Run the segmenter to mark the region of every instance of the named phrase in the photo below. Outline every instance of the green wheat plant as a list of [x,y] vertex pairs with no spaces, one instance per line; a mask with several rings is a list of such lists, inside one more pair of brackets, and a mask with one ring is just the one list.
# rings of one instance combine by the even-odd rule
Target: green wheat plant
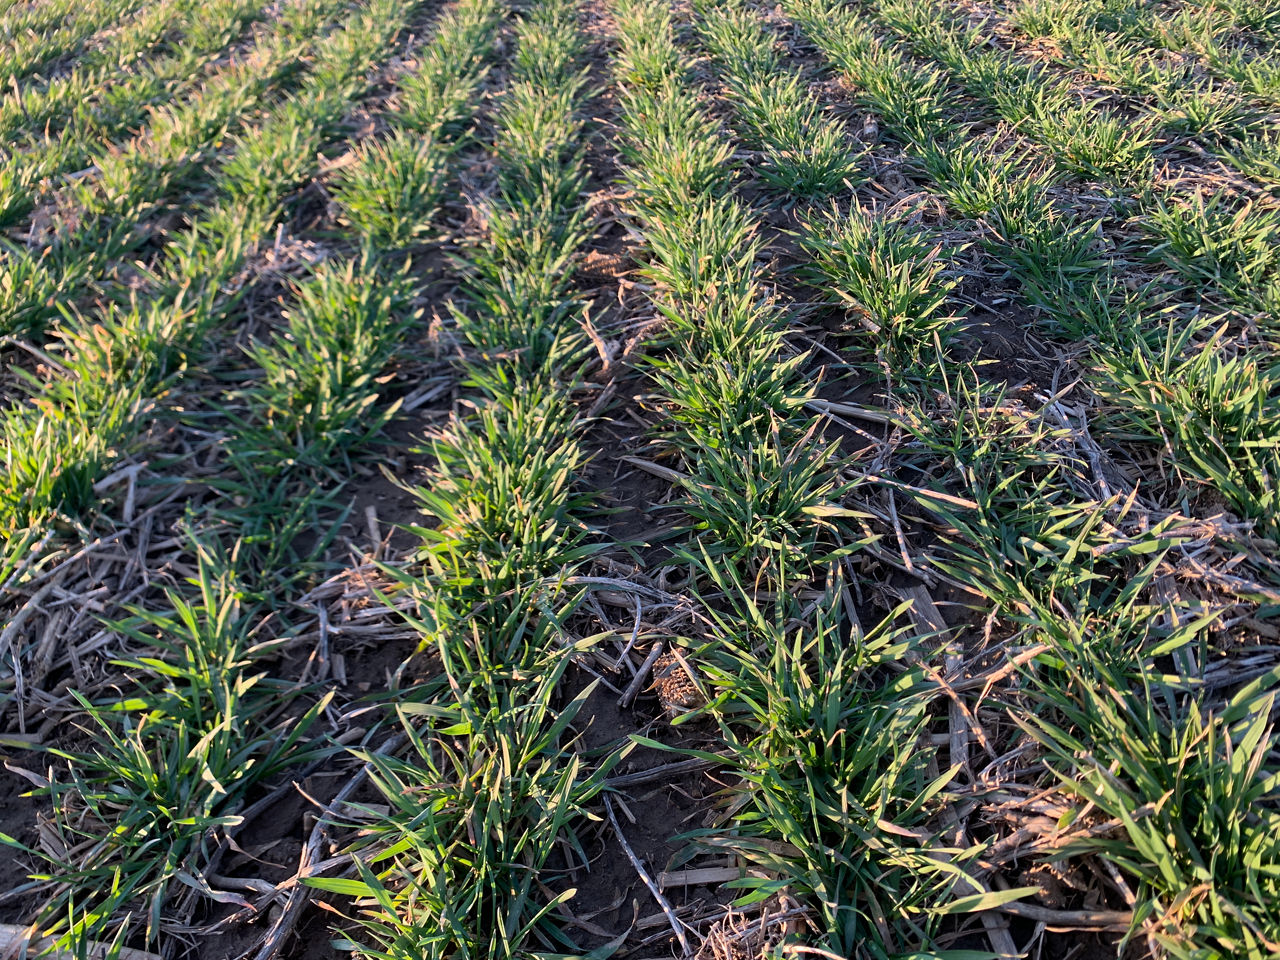
[[[425,557],[437,557],[442,573],[449,571],[448,559],[460,555],[485,568],[488,585],[517,584],[522,578],[544,576],[584,558],[594,549],[588,542],[589,529],[580,517],[591,497],[576,488],[575,478],[585,463],[585,454],[575,440],[573,414],[551,395],[540,395],[536,385],[522,387],[505,403],[485,406],[476,421],[458,420],[430,447],[439,466],[432,484],[412,488],[423,510],[436,519],[436,527],[414,529],[424,542]],[[465,567],[456,574],[466,578]]]
[[40,929],[61,950],[108,938],[126,915],[125,928],[139,927],[149,943],[159,938],[163,906],[209,857],[208,837],[241,822],[235,812],[254,785],[271,781],[290,766],[317,756],[315,745],[304,739],[330,698],[322,698],[291,719],[279,709],[299,692],[266,676],[262,662],[272,647],[255,639],[256,612],[238,588],[235,555],[197,541],[196,597],[190,600],[177,590],[168,591],[169,611],[138,611],[113,627],[151,653],[120,664],[133,678],[125,697],[96,704],[77,696],[95,745],[82,752],[52,751],[68,765],[40,791],[54,801],[51,827],[63,853],[26,850],[46,867],[35,876],[51,883],[54,892],[40,912]]
[[824,114],[817,102],[810,96],[802,76],[785,70],[774,48],[774,39],[750,11],[736,7],[721,10],[708,7],[700,10],[695,29],[723,70],[727,97],[733,105],[739,131],[763,156],[757,173],[786,202],[829,196],[859,179],[854,156],[840,127]]
[[590,685],[565,706],[553,708],[553,697],[568,660],[562,656],[543,666],[541,675],[513,685],[510,694],[486,716],[462,703],[434,705],[428,723],[415,723],[408,708],[401,715],[413,749],[406,760],[360,754],[373,765],[372,780],[391,812],[379,812],[365,840],[352,852],[357,878],[307,880],[316,888],[356,899],[355,935],[368,942],[358,945],[344,937],[343,945],[380,960],[459,957],[524,957],[535,947],[561,954],[574,951],[573,943],[555,922],[557,905],[573,900],[574,888],[554,894],[538,881],[539,871],[561,848],[583,861],[587,858],[574,827],[603,788],[611,761],[589,771],[571,748],[567,731],[592,689]]
[[984,142],[965,134],[942,140],[933,140],[921,145],[917,160],[920,170],[936,184],[937,191],[957,214],[968,219],[983,217],[998,209],[1018,209],[1028,206],[1058,181],[1058,175],[1046,164],[1039,164],[1011,148],[998,152],[991,149]]
[[496,27],[504,10],[497,0],[483,0],[459,5],[441,16],[431,43],[421,52],[419,67],[399,83],[395,105],[397,122],[403,130],[449,140],[460,139],[475,111],[475,90],[488,73],[488,62],[492,54]]
[[912,372],[926,368],[937,359],[936,347],[944,347],[955,331],[956,319],[945,310],[948,293],[956,283],[943,275],[947,267],[940,245],[902,223],[887,219],[872,210],[855,206],[846,214],[833,211],[806,220],[799,241],[811,259],[804,272],[810,283],[826,291],[829,302],[847,307],[856,330],[869,339],[879,362],[895,372],[910,376]]
[[345,264],[325,264],[297,288],[292,305],[284,312],[284,325],[269,343],[254,344],[247,353],[263,374],[249,389],[229,399],[242,403],[248,411],[244,420],[237,417],[233,454],[256,473],[303,468],[321,471],[342,460],[345,451],[377,433],[394,414],[394,406],[374,407],[379,397],[378,379],[392,357],[402,333],[419,315],[410,305],[414,287],[405,273],[383,268],[367,254]]
[[1093,104],[1084,103],[1064,110],[1046,111],[1030,129],[1030,134],[1045,143],[1054,155],[1061,169],[1069,173],[1096,179],[1112,179],[1124,182],[1140,181],[1148,177],[1156,135],[1150,122],[1134,122],[1127,118],[1096,108]]
[[838,505],[847,488],[833,477],[829,464],[836,448],[813,442],[817,427],[791,441],[785,439],[777,420],[758,425],[755,432],[764,436],[749,446],[722,445],[686,455],[691,476],[682,482],[683,498],[676,503],[687,514],[695,531],[694,546],[675,548],[675,556],[701,568],[707,563],[722,562],[751,573],[764,582],[786,586],[789,576],[802,583],[829,567],[836,558],[862,545],[858,542],[837,548],[838,527],[832,520],[858,516],[857,512]]
[[1188,197],[1161,199],[1150,214],[1146,227],[1155,242],[1148,255],[1163,262],[1181,278],[1203,290],[1218,292],[1229,301],[1246,306],[1271,306],[1280,282],[1280,215],[1248,205],[1234,205],[1220,196],[1206,198],[1201,192]]
[[668,80],[664,89],[655,92],[643,86],[623,88],[621,108],[628,121],[618,148],[622,161],[635,171],[630,180],[641,202],[650,210],[686,210],[694,198],[723,196],[731,179],[732,147],[719,136],[717,124],[704,113],[697,101],[674,80]]
[[937,690],[919,670],[909,670],[886,682],[881,666],[902,659],[919,641],[887,620],[843,640],[838,586],[833,585],[808,612],[784,594],[772,601],[756,597],[753,589],[722,564],[707,563],[728,604],[714,615],[715,641],[708,660],[708,686],[716,693],[710,710],[729,749],[730,765],[742,779],[729,795],[721,825],[692,834],[712,848],[731,852],[765,871],[731,882],[743,906],[764,900],[784,885],[816,903],[820,919],[815,944],[849,957],[883,957],[928,944],[955,892],[970,893],[958,874],[979,849],[955,850],[918,837],[951,774],[931,775],[926,752],[918,749]]
[[918,66],[894,47],[882,43],[871,28],[862,18],[833,0],[795,0],[783,6],[836,68],[850,80],[859,104],[882,117],[887,132],[905,142],[922,144],[948,134],[952,124],[942,106],[948,84],[943,72],[930,66]]
[[1280,777],[1268,761],[1277,744],[1270,719],[1274,698],[1274,673],[1247,684],[1216,709],[1179,695],[1150,673],[1125,670],[1100,658],[1088,644],[1059,642],[1053,648],[1061,666],[1033,678],[1039,709],[1032,718],[1015,720],[1046,750],[1050,768],[1066,790],[1120,825],[1119,833],[1082,844],[1138,879],[1132,934],[1147,933],[1171,958],[1261,958],[1272,955],[1279,926],[1277,876],[1280,859]]
[[1162,342],[1137,341],[1129,354],[1104,353],[1096,358],[1102,378],[1098,393],[1110,403],[1106,421],[1116,434],[1163,452],[1164,472],[1194,496],[1199,485],[1216,491],[1240,516],[1255,520],[1267,537],[1280,535],[1276,520],[1280,497],[1280,380],[1275,369],[1254,356],[1235,353],[1220,332],[1201,340],[1198,325],[1169,322]]
[[348,223],[368,242],[384,248],[401,247],[420,238],[430,230],[432,219],[438,208],[450,170],[450,149],[429,138],[419,138],[403,131],[396,131],[384,139],[357,148],[352,165],[341,173],[333,191]]

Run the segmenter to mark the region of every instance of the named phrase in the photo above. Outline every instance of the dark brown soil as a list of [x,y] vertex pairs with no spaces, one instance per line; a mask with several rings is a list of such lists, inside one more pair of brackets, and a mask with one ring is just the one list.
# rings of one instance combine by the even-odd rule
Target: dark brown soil
[[[40,775],[43,761],[39,754],[28,752],[14,752],[4,749],[4,770],[0,772],[0,832],[23,846],[34,848],[38,845],[37,818],[48,813],[48,800],[26,796],[35,786],[29,779],[12,771],[18,767]],[[31,906],[32,897],[16,893],[27,882],[34,865],[30,856],[18,850],[0,850],[0,910],[0,922],[21,923]]]
[[[588,863],[566,870],[563,862],[552,865],[552,890],[576,889],[567,906],[573,917],[582,922],[574,936],[583,949],[595,949],[632,929],[636,944],[653,936],[647,949],[664,956],[675,941],[661,908],[639,875],[608,817],[581,834]],[[703,853],[690,841],[677,839],[681,833],[707,826],[715,810],[715,794],[723,788],[713,770],[670,775],[611,794],[616,818],[632,853],[655,883],[663,872],[685,866]],[[621,708],[616,694],[600,685],[588,698],[574,726],[579,733],[578,747],[585,752],[611,751],[626,744],[629,734],[639,734],[676,748],[708,748],[708,733],[697,722],[670,726],[655,696],[643,693],[631,708]],[[733,898],[727,891],[699,887],[671,887],[663,892],[672,908],[684,916]],[[682,759],[679,755],[638,745],[610,773],[614,778],[659,768]],[[570,676],[567,687],[580,687],[586,678]]]

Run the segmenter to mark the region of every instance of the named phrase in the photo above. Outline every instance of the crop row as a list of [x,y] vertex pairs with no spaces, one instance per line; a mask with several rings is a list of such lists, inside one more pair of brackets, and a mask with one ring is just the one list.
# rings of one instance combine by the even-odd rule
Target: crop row
[[28,11],[28,19],[6,17],[6,35],[0,43],[0,83],[8,86],[50,65],[56,60],[79,53],[94,34],[137,12],[142,6],[141,0],[97,0],[88,4],[58,0],[49,4],[32,4]]
[[[20,400],[4,412],[1,585],[55,563],[47,541],[87,540],[98,530],[100,481],[124,457],[162,453],[145,428],[158,414],[212,457],[183,530],[195,575],[111,626],[133,649],[114,703],[79,702],[98,742],[43,785],[57,809],[39,852],[53,893],[40,923],[62,946],[207,933],[196,921],[232,902],[241,920],[284,898],[266,944],[317,888],[348,914],[347,949],[388,959],[571,952],[572,891],[559,874],[590,866],[588,825],[628,744],[586,754],[573,738],[599,688],[568,689],[600,636],[579,640],[589,561],[636,545],[610,543],[585,482],[591,418],[580,411],[596,338],[573,274],[596,229],[588,159],[597,105],[617,107],[605,143],[617,159],[619,205],[657,324],[638,364],[651,423],[640,467],[672,484],[652,510],[676,518],[653,547],[695,614],[668,643],[698,697],[687,715],[729,786],[695,842],[736,858],[740,904],[801,902],[812,946],[839,956],[880,957],[934,949],[977,913],[997,950],[1016,948],[994,910],[1120,932],[1176,957],[1266,957],[1280,927],[1273,667],[1223,680],[1217,646],[1276,602],[1280,443],[1275,353],[1280,224],[1267,199],[1266,126],[1259,78],[1175,91],[1138,77],[1101,107],[1076,95],[1077,68],[1098,69],[1097,47],[1066,46],[1056,67],[1033,63],[938,2],[787,0],[771,12],[747,0],[615,0],[608,97],[595,104],[578,0],[541,0],[518,14],[491,108],[481,108],[505,10],[498,0],[458,0],[398,76],[371,137],[345,142],[371,75],[427,4],[368,0],[325,35],[343,5],[312,0],[287,10],[241,63],[220,66],[203,89],[178,80],[179,53],[121,81],[119,123],[145,102],[186,92],[121,152],[104,145],[84,182],[55,193],[74,218],[44,256],[13,246],[0,267],[8,330],[54,334]],[[299,589],[320,567],[352,468],[398,411],[391,370],[422,323],[417,271],[464,165],[469,236],[449,255],[458,284],[440,326],[463,397],[416,455],[429,462],[426,479],[407,488],[426,518],[410,563],[386,565],[383,600],[405,615],[438,669],[420,684],[391,690],[396,733],[355,750],[362,771],[323,812],[311,842],[342,831],[342,853],[254,904],[225,890],[218,869],[256,792],[330,755],[316,728],[346,732],[332,705],[273,675]],[[238,348],[241,304],[275,286],[256,264],[309,183],[331,197],[323,259],[272,301],[266,335]],[[1061,357],[1014,394],[986,358],[982,325],[1005,302]],[[1176,43],[1163,13],[1038,1],[996,15],[1030,31],[1052,9],[1144,48]],[[1207,199],[1158,169],[1199,136],[1255,179],[1241,194]],[[1238,6],[1187,39],[1208,63],[1246,64],[1241,25],[1266,40],[1266,11]],[[1089,912],[1045,910],[1008,882],[1020,868],[1098,898]],[[852,126],[816,99],[812,73],[834,70],[862,112]],[[208,35],[211,55],[257,14],[240,4]],[[881,408],[825,400],[848,373]],[[49,136],[28,154],[50,171],[71,160]],[[12,633],[17,690],[33,645]],[[784,56],[783,36],[819,54],[801,65]],[[172,204],[185,218],[161,234],[159,213]],[[954,599],[943,622],[925,593]],[[367,778],[378,802],[349,800]]]
[[[1280,449],[1268,355],[1275,337],[1266,320],[1275,288],[1274,214],[1250,206],[1167,194],[1129,209],[1138,228],[1102,244],[1095,223],[1059,206],[1055,181],[1031,148],[1001,153],[953,126],[944,108],[948,78],[879,41],[858,14],[835,4],[786,4],[787,11],[855,84],[855,96],[876,111],[950,210],[987,226],[975,236],[982,251],[1008,268],[1063,341],[1083,339],[1091,348],[1084,360],[1091,405],[1068,412],[1051,396],[1038,412],[1003,398],[1000,388],[949,364],[924,373],[922,394],[900,387],[896,394],[913,447],[899,450],[900,463],[972,501],[964,508],[933,497],[918,498],[925,516],[942,516],[946,548],[927,562],[933,573],[962,586],[1052,651],[1053,661],[1030,672],[1032,719],[1021,723],[1029,739],[1056,756],[1059,787],[1074,797],[1105,794],[1104,813],[1125,826],[1120,848],[1109,852],[1139,879],[1136,888],[1116,885],[1153,941],[1176,955],[1199,948],[1260,957],[1273,924],[1267,891],[1248,888],[1251,864],[1275,861],[1266,817],[1244,826],[1214,870],[1216,893],[1192,905],[1177,899],[1214,843],[1208,808],[1244,810],[1225,797],[1240,789],[1255,799],[1274,791],[1269,780],[1229,781],[1230,751],[1186,746],[1197,735],[1219,744],[1258,736],[1269,705],[1268,680],[1241,689],[1209,724],[1195,700],[1177,701],[1172,691],[1209,667],[1191,651],[1210,637],[1212,620],[1173,614],[1173,627],[1155,628],[1158,576],[1167,576],[1181,543],[1170,532],[1208,487],[1271,537]],[[880,216],[864,229],[881,240],[839,260],[856,284],[832,282],[863,322],[895,316],[919,319],[938,305],[928,286],[936,246],[925,240],[915,251],[887,241],[895,229]],[[999,86],[983,77],[990,58],[958,49],[942,59],[969,91],[1002,111],[1041,103],[1046,95],[1033,72],[1022,85]],[[1068,121],[1034,136],[1061,153],[1063,131],[1079,137],[1067,157],[1101,146],[1118,156],[1090,122],[1074,134]],[[902,5],[876,5],[902,35],[938,35],[940,23]],[[1133,818],[1166,787],[1182,799],[1161,823],[1197,824],[1175,834]],[[1151,680],[1154,656],[1178,656],[1187,679]],[[1134,289],[1119,282],[1127,261],[1155,266],[1147,286]],[[1117,539],[1117,527],[1132,531],[1136,484],[1146,482],[1138,531]],[[1175,787],[1159,772],[1176,763],[1186,776]],[[918,299],[899,300],[916,278]],[[1110,706],[1098,690],[1123,691]],[[1154,754],[1127,745],[1153,743]],[[962,275],[958,259],[944,274]],[[1084,842],[1082,853],[1105,848]]]
[[1149,177],[1151,155],[1157,142],[1175,146],[1190,135],[1206,140],[1213,153],[1269,186],[1269,164],[1263,156],[1255,168],[1250,161],[1274,130],[1271,113],[1218,86],[1183,83],[1143,104],[1124,97],[1115,106],[1084,98],[1072,86],[1073,78],[1005,51],[987,49],[985,25],[971,26],[937,5],[910,5],[892,0],[871,5],[872,12],[920,54],[940,62],[957,77],[970,94],[990,104],[1000,118],[1021,128],[1030,137],[1049,146],[1059,164],[1071,172],[1095,178],[1124,181]]
[[[1274,3],[1220,2],[1207,7],[1162,9],[1140,5],[1105,5],[1089,0],[1030,0],[1010,5],[1006,11],[1012,23],[1031,36],[1049,36],[1064,46],[1070,55],[1116,67],[1129,76],[1174,79],[1183,71],[1180,65],[1162,71],[1154,54],[1164,51],[1189,56],[1215,76],[1234,82],[1251,95],[1275,102],[1278,78],[1274,58],[1280,38],[1280,10]],[[1125,67],[1120,58],[1127,58],[1133,65]]]
[[290,552],[298,533],[318,526],[317,505],[338,491],[352,451],[369,442],[396,414],[398,403],[385,401],[383,373],[422,314],[411,305],[420,292],[405,263],[396,264],[393,252],[428,235],[453,173],[455,155],[475,117],[477,89],[486,72],[500,10],[494,2],[460,5],[441,18],[430,42],[417,52],[415,68],[398,80],[384,135],[354,146],[330,186],[359,247],[351,256],[329,258],[295,289],[295,298],[269,342],[251,344],[246,357],[258,375],[249,385],[229,392],[217,406],[232,416],[225,447],[230,472],[216,481],[232,506],[218,511],[281,595],[308,570]]
[[[193,191],[209,182],[207,159],[215,171],[222,162],[235,162],[232,153],[209,148],[245,125],[252,109],[266,97],[300,81],[322,91],[341,66],[342,51],[321,35],[333,16],[349,6],[342,0],[308,0],[282,17],[275,31],[260,40],[237,62],[195,91],[188,100],[156,112],[147,130],[117,151],[104,146],[91,178],[78,180],[46,202],[56,220],[65,222],[39,251],[9,245],[0,272],[0,328],[13,333],[37,330],[60,313],[58,304],[78,304],[97,284],[110,283],[118,259],[146,244],[153,232],[146,227],[162,203],[184,189]],[[32,202],[19,177],[9,184],[15,201],[7,208],[15,212]],[[297,57],[314,48],[321,58],[309,74]],[[270,132],[256,137],[266,151],[278,142],[280,135]],[[254,161],[240,161],[246,168],[229,178],[252,179]],[[251,131],[236,155],[248,156],[255,138]],[[325,67],[326,56],[334,63]]]
[[[162,102],[163,95],[179,83],[198,73],[207,57],[223,48],[241,27],[264,15],[262,4],[241,3],[217,6],[213,11],[196,9],[196,4],[183,0],[160,5],[116,32],[101,50],[78,58],[72,70],[43,84],[28,83],[9,92],[0,106],[0,127],[14,156],[28,157],[28,150],[51,150],[47,143],[60,137],[85,140],[77,153],[68,147],[56,155],[66,165],[87,156],[95,141],[128,129],[143,119],[145,107]],[[59,173],[45,161],[39,172],[46,177]],[[35,168],[34,154],[25,161]],[[31,143],[23,150],[24,139]]]
[[[268,675],[266,659],[278,644],[261,639],[263,620],[297,576],[284,561],[302,509],[290,497],[306,474],[322,479],[343,450],[375,430],[391,411],[368,417],[378,398],[376,376],[414,316],[405,305],[411,294],[406,278],[382,271],[368,254],[321,267],[298,287],[278,337],[249,351],[262,374],[251,386],[222,398],[230,417],[225,457],[229,467],[214,485],[222,498],[206,519],[189,518],[186,536],[199,567],[189,587],[167,590],[168,607],[136,608],[115,628],[149,654],[122,664],[133,692],[124,702],[106,706],[80,700],[102,742],[93,754],[56,753],[67,761],[66,778],[45,788],[67,814],[52,825],[62,843],[27,853],[48,862],[53,892],[41,915],[42,932],[69,950],[100,940],[122,943],[137,932],[151,942],[179,931],[215,893],[201,877],[213,874],[242,818],[239,813],[255,786],[320,755],[305,739],[331,699],[295,706],[299,687]],[[205,335],[234,308],[236,290],[227,286],[279,211],[282,198],[315,172],[317,150],[365,88],[368,69],[387,56],[416,7],[377,0],[319,46],[309,85],[238,143],[239,153],[218,171],[214,214],[196,222],[153,274],[149,303],[98,318],[93,350],[74,340],[64,360],[68,391],[78,390],[64,411],[97,418],[84,423],[103,455],[130,443],[146,398],[176,386],[182,358],[206,354]],[[435,149],[446,157],[467,118],[458,92],[475,86],[481,76],[495,18],[492,4],[478,4],[441,19],[436,36],[419,50],[418,69],[399,84],[404,115],[425,126],[433,109],[441,137]],[[404,196],[387,183],[381,196],[364,197],[400,215],[429,219],[435,207],[403,207]],[[107,400],[126,386],[135,398],[134,418],[107,422]],[[70,501],[64,489],[50,492],[50,503],[72,516],[92,503]],[[145,931],[120,921],[143,901]],[[82,461],[72,465],[89,485],[98,463]],[[43,399],[50,410],[59,397],[50,390]]]
[[[1139,236],[1100,237],[1098,223],[1060,205],[1052,176],[1030,151],[985,149],[948,124],[938,106],[940,78],[870,40],[853,15],[842,17],[830,7],[807,4],[790,8],[828,56],[860,84],[860,95],[906,143],[950,209],[987,227],[977,235],[983,250],[1006,267],[1047,321],[1048,333],[1098,344],[1094,358],[1104,374],[1101,392],[1117,409],[1117,434],[1131,442],[1142,434],[1175,457],[1175,469],[1213,486],[1243,515],[1267,524],[1274,501],[1274,443],[1264,439],[1276,435],[1266,400],[1272,389],[1264,358],[1270,336],[1266,323],[1280,278],[1273,240],[1280,225],[1276,213],[1224,199],[1161,197],[1132,211],[1141,223]],[[1117,272],[1128,258],[1167,269],[1136,291],[1122,284]],[[1229,317],[1236,311],[1262,319],[1261,340],[1238,351]],[[1206,301],[1207,311],[1177,308],[1192,297]],[[1159,401],[1137,384],[1163,383]],[[927,285],[919,290],[920,305],[930,303]],[[863,296],[862,307],[876,312]]]
[[491,120],[495,179],[481,207],[483,235],[467,249],[460,302],[450,310],[463,378],[475,398],[431,439],[431,475],[412,490],[433,525],[419,529],[421,572],[399,571],[397,589],[409,594],[423,646],[438,655],[442,675],[401,694],[396,711],[409,746],[406,757],[360,753],[388,811],[370,811],[352,848],[357,877],[313,880],[314,887],[356,898],[354,919],[365,952],[391,958],[520,955],[534,948],[561,950],[571,946],[553,921],[554,911],[573,891],[548,892],[540,873],[556,850],[583,857],[575,829],[609,769],[608,762],[587,773],[565,733],[590,693],[589,687],[560,707],[555,698],[571,657],[560,625],[582,597],[562,583],[595,548],[584,520],[591,501],[577,489],[577,474],[586,460],[570,392],[585,353],[581,306],[573,296],[570,265],[593,228],[578,199],[584,185],[583,46],[574,3],[544,0],[525,11],[515,29],[516,44]]

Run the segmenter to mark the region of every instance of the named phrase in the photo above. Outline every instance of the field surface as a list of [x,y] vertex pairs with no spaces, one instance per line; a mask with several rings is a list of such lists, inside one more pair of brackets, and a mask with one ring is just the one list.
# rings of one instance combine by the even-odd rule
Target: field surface
[[0,0],[0,946],[0,957],[243,960],[752,957],[1263,960],[1280,950],[1280,132],[1280,1],[1232,0]]

